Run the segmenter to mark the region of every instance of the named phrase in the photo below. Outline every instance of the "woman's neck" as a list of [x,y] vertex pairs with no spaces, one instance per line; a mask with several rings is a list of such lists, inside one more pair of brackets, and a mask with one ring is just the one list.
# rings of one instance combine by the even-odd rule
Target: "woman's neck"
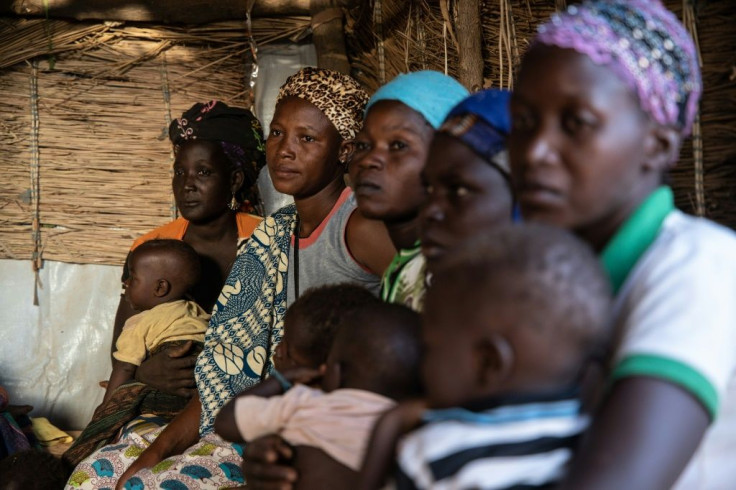
[[218,242],[227,240],[232,237],[234,239],[227,242],[236,243],[238,234],[236,212],[225,212],[220,216],[212,220],[205,223],[189,222],[186,233],[187,236],[201,242]]
[[590,244],[596,253],[600,254],[605,248],[621,227],[629,218],[655,190],[659,187],[660,183],[656,182],[649,185],[643,186],[639,189],[635,190],[630,197],[624,200],[623,204],[595,223],[588,226],[580,227],[573,232]]
[[409,220],[404,221],[384,222],[388,231],[389,236],[394,246],[398,250],[412,248],[419,238],[419,219],[417,215]]
[[309,237],[314,230],[318,227],[331,211],[341,194],[346,187],[341,174],[340,177],[334,180],[324,188],[316,194],[308,197],[299,199],[295,198],[295,203],[300,222],[300,228],[297,232],[301,238]]

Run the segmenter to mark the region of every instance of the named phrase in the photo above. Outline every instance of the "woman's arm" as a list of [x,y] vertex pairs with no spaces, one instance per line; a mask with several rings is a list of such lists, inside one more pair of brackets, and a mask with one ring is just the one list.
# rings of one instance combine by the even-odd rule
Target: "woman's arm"
[[352,214],[347,225],[345,234],[348,249],[357,262],[374,274],[380,277],[388,266],[396,253],[395,249],[383,222],[365,218],[357,208]]
[[576,489],[616,490],[625,489],[667,490],[672,487],[696,450],[710,422],[707,410],[697,399],[683,389],[669,382],[655,378],[641,377],[629,377],[616,382],[596,417],[579,450],[568,477],[560,487],[565,490]]
[[168,457],[179,454],[199,440],[199,420],[201,412],[201,404],[198,396],[194,396],[185,407],[162,432],[155,440],[136,460],[120,478],[116,486],[116,490],[122,490],[125,482],[139,471],[146,468],[150,468]]
[[135,379],[166,393],[183,397],[190,398],[196,394],[196,384],[193,371],[197,357],[197,351],[192,352],[193,342],[189,341],[177,347],[165,347],[155,354],[150,356],[137,367],[135,374]]

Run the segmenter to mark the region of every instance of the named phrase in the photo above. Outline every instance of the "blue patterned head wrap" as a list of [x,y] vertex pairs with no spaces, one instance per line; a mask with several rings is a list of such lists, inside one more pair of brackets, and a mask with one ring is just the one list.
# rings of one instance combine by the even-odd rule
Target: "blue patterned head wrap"
[[499,154],[506,149],[506,139],[510,131],[511,125],[509,110],[509,101],[512,93],[508,90],[488,89],[473,94],[462,101],[451,110],[439,130],[454,136],[491,164],[498,168],[506,176],[510,175],[507,158],[499,158]]

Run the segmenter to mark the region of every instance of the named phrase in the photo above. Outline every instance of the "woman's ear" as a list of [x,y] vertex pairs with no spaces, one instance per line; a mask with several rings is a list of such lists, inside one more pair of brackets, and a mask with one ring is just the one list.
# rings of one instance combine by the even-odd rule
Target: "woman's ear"
[[678,160],[680,149],[682,142],[682,138],[678,130],[672,127],[662,125],[653,123],[645,141],[645,169],[660,174],[672,168]]
[[344,140],[341,144],[338,156],[340,162],[346,168],[350,161],[354,150],[354,145],[353,140]]
[[154,291],[154,295],[159,298],[166,296],[171,290],[171,285],[169,281],[165,279],[159,279],[156,284]]
[[490,335],[479,338],[474,347],[474,354],[476,357],[476,378],[478,383],[478,387],[482,389],[494,389],[498,387],[508,378],[512,371],[515,360],[515,355],[512,346],[506,337],[497,333],[493,333]]
[[236,194],[240,190],[244,183],[245,177],[244,171],[240,168],[236,168],[232,171],[231,178],[231,193]]

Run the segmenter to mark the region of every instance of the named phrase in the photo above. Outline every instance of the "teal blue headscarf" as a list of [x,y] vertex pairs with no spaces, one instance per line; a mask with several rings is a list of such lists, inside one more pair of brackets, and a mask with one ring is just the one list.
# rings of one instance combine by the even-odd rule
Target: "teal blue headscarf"
[[365,110],[366,116],[372,105],[381,100],[396,100],[406,105],[419,113],[436,129],[440,126],[451,109],[470,94],[468,90],[453,78],[436,71],[426,70],[399,75],[378,89],[370,99]]

